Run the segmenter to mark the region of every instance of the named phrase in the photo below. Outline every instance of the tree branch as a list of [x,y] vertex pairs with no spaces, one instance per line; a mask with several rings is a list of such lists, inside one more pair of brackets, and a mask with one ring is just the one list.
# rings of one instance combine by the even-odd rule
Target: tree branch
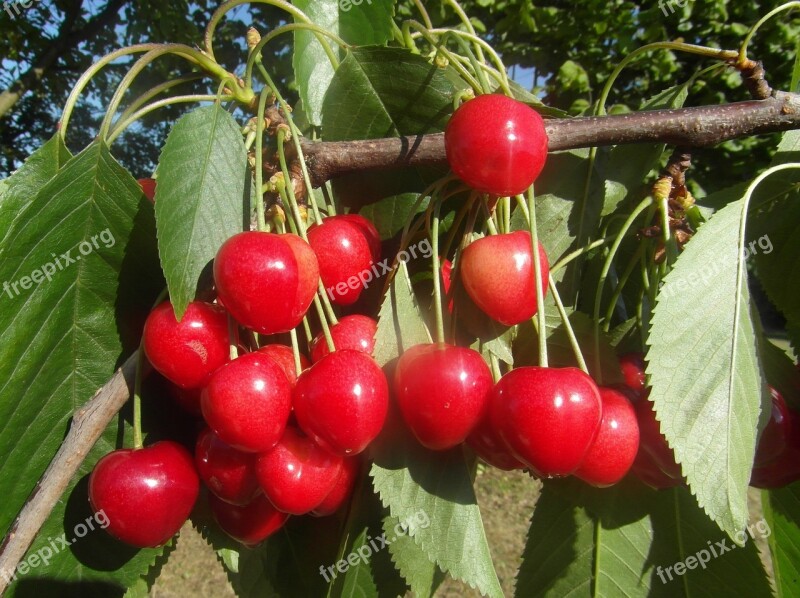
[[[654,142],[691,147],[712,146],[731,139],[800,128],[800,94],[777,92],[767,99],[719,105],[666,110],[654,110],[621,115],[550,120],[546,121],[550,152],[588,147]],[[446,165],[444,134],[439,134],[360,141],[332,142],[311,142],[305,139],[302,144],[313,186],[318,187],[326,181],[342,175],[356,172],[418,166]]]
[[133,354],[105,385],[84,405],[74,414],[69,431],[59,450],[35,488],[0,546],[0,596],[4,593],[17,565],[22,559],[55,506],[60,499],[89,452],[112,420],[129,398],[136,370],[137,353]]

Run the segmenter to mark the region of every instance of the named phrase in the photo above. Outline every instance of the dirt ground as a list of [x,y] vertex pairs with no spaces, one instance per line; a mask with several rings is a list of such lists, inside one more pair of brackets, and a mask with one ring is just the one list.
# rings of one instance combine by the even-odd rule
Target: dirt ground
[[[513,595],[515,576],[524,546],[529,521],[540,487],[538,482],[521,472],[505,472],[492,468],[488,468],[477,477],[476,490],[490,547],[497,572],[505,594],[509,596]],[[216,598],[233,598],[234,594],[221,567],[212,550],[191,526],[187,525],[182,531],[178,544],[151,591],[152,598],[183,598],[187,596],[212,596]],[[480,597],[479,593],[456,581],[448,579],[435,595],[439,598]]]

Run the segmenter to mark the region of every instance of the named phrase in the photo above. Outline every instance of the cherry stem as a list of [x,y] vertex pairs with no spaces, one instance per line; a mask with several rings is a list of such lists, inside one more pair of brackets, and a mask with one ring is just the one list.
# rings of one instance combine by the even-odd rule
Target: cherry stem
[[489,351],[490,366],[494,383],[498,382],[502,376],[502,374],[497,356],[490,352]]
[[580,369],[589,375],[589,371],[576,336],[557,289],[555,281],[551,274],[549,277],[549,288],[552,295],[563,324],[566,330],[570,344],[574,353]]
[[291,329],[290,334],[291,342],[294,360],[295,370],[298,377],[302,371],[302,365],[300,355],[297,333],[297,329]]
[[594,362],[597,381],[598,385],[602,384],[602,374],[600,356],[600,311],[603,289],[614,259],[618,250],[628,231],[641,213],[652,206],[652,197],[647,197],[641,202],[628,217],[618,233],[614,242],[610,248],[602,269],[595,294],[593,318]]
[[603,323],[603,332],[608,333],[610,329],[610,325],[614,310],[617,303],[622,292],[634,270],[639,262],[644,250],[644,245],[640,243],[637,250],[631,258],[625,270],[619,280],[609,301],[605,316]]
[[237,323],[229,313],[228,316],[227,322],[228,328],[228,332],[230,355],[230,359],[234,360],[238,358],[237,331]]
[[145,364],[145,352],[143,346],[143,338],[139,348],[137,356],[135,378],[134,376],[133,409],[132,421],[133,429],[133,448],[136,450],[143,448],[141,393],[143,371]]
[[550,270],[551,274],[557,272],[576,259],[589,252],[610,242],[615,237],[606,237],[594,241],[574,251],[560,259],[556,264],[552,266]]
[[438,343],[444,343],[445,341],[441,287],[441,269],[439,251],[439,236],[440,214],[441,200],[431,198],[434,203],[431,226],[431,235],[433,274],[434,306],[436,330],[436,338]]
[[269,96],[269,90],[265,87],[260,94],[258,108],[256,128],[256,156],[255,178],[256,196],[257,221],[258,231],[266,231],[265,206],[263,188],[263,153],[264,115],[266,108],[266,102]]
[[539,363],[540,367],[548,367],[547,336],[544,296],[541,273],[541,267],[539,255],[539,246],[533,187],[528,188],[527,197],[527,214],[529,218],[529,225],[531,237],[533,269],[537,303],[538,332],[539,352]]
[[490,235],[498,235],[498,230],[495,224],[493,215],[489,210],[487,204],[484,199],[481,203],[481,207],[483,211],[485,216],[485,221]]
[[752,38],[761,26],[773,17],[781,12],[797,8],[800,8],[800,2],[794,1],[793,2],[789,2],[777,7],[763,16],[757,23],[753,25],[747,34],[739,50],[737,62],[741,64],[747,61],[747,48]]

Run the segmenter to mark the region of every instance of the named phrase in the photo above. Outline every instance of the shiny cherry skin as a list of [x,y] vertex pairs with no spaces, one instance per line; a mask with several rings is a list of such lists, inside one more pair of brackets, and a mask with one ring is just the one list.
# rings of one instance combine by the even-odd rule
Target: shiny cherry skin
[[[330,327],[330,331],[336,350],[347,349],[359,351],[372,355],[375,344],[375,335],[377,331],[377,321],[367,316],[356,314],[342,317],[338,323]],[[310,350],[312,361],[315,363],[329,353],[328,346],[322,331],[312,341]]]
[[478,191],[496,196],[511,196],[521,194],[537,179],[543,168],[547,158],[548,140],[543,120],[539,114],[527,105],[503,95],[489,94],[477,97],[462,104],[455,112],[446,126],[445,135],[445,146],[447,158],[453,172],[468,185]]
[[514,456],[491,423],[490,413],[487,413],[479,422],[477,426],[467,438],[466,442],[480,458],[490,465],[499,469],[509,471],[517,469],[525,469],[527,466]]
[[155,369],[170,381],[182,388],[190,389],[202,387],[208,380],[213,372],[228,361],[230,353],[228,341],[227,317],[223,309],[218,306],[202,302],[191,302],[180,322],[176,319],[171,302],[166,301],[155,307],[146,319],[143,334],[143,344],[146,356]]
[[[298,377],[294,359],[294,354],[292,348],[285,345],[277,344],[272,344],[261,347],[257,352],[266,355],[275,361],[281,368],[292,386],[294,385]],[[301,370],[307,369],[310,365],[308,358],[304,355],[300,353],[300,360]]]
[[660,429],[660,424],[656,418],[652,402],[643,397],[634,405],[640,432],[640,444],[642,449],[649,453],[653,460],[662,471],[672,478],[682,478],[682,472],[680,467],[676,462],[674,453]]
[[246,505],[234,505],[226,502],[211,494],[208,498],[213,517],[225,533],[246,546],[254,547],[282,528],[289,518],[289,514],[278,511],[267,498],[260,494]]
[[247,452],[264,452],[275,446],[282,436],[291,411],[291,386],[281,367],[270,357],[256,352],[240,356],[216,371],[201,394],[201,406],[204,418],[220,439],[235,448]]
[[602,418],[598,432],[581,464],[575,472],[575,476],[596,487],[606,487],[617,483],[628,473],[637,455],[639,447],[639,430],[636,414],[629,398],[623,390],[609,387],[599,387],[602,404]]
[[98,461],[89,477],[89,499],[95,512],[103,511],[109,523],[106,531],[121,541],[141,548],[161,546],[175,535],[186,521],[195,503],[199,490],[199,479],[194,467],[192,457],[186,449],[173,441],[163,441],[141,449],[121,449],[108,454]]
[[372,259],[376,262],[380,260],[381,254],[381,238],[379,233],[374,224],[368,219],[358,214],[348,214],[336,216],[341,220],[354,224],[362,231],[368,243]]
[[789,410],[783,397],[775,388],[769,386],[771,397],[771,416],[761,435],[757,447],[755,458],[755,465],[761,465],[775,459],[785,451],[792,432],[790,429],[791,421]]
[[602,417],[602,403],[598,388],[589,376],[577,368],[549,368],[529,366],[517,368],[503,376],[493,389],[490,406],[492,423],[514,455],[541,477],[567,476],[580,466],[597,434]]
[[313,250],[299,236],[288,234],[281,235],[263,232],[242,232],[227,240],[218,251],[214,264],[214,278],[220,301],[236,320],[246,327],[265,335],[286,332],[294,328],[301,322],[316,294],[319,278],[319,267]]
[[295,515],[303,515],[318,507],[334,488],[341,473],[343,458],[327,452],[290,425],[276,446],[268,452],[259,455],[256,467],[256,473],[264,494],[278,510]]
[[212,493],[221,499],[232,504],[243,505],[250,503],[260,491],[259,485],[255,473],[256,455],[237,450],[221,440],[212,430],[207,428],[199,435],[195,449],[195,464],[201,479]]
[[[537,310],[536,291],[533,272],[531,235],[524,230],[511,233],[487,236],[472,243],[463,251],[461,261],[461,280],[468,295],[481,310],[493,319],[507,326],[514,325],[531,319]],[[545,295],[548,287],[549,271],[548,259],[543,246],[539,243],[542,287]]]
[[781,488],[800,480],[800,415],[792,411],[788,411],[788,415],[786,444],[783,450],[772,460],[754,467],[752,472],[750,484],[755,487],[766,489],[772,489]]
[[365,282],[369,276],[370,282],[374,275],[372,271],[373,256],[369,240],[360,226],[340,216],[333,216],[324,219],[321,224],[314,224],[307,231],[308,241],[317,256],[321,279],[331,301],[336,304],[346,306],[356,302],[365,288]]
[[442,259],[441,264],[442,290],[444,297],[449,299],[447,303],[448,312],[453,313],[454,305],[454,300],[451,293],[453,264],[450,260]]
[[493,385],[491,372],[480,354],[472,349],[439,343],[417,345],[411,348],[400,357],[395,371],[394,384],[395,395],[403,418],[411,431],[422,445],[433,450],[445,450],[461,444],[477,425],[488,409],[489,394]]
[[685,481],[680,477],[673,477],[664,472],[656,463],[650,454],[640,446],[638,453],[631,468],[631,473],[643,483],[655,490],[661,490],[683,485]]
[[319,505],[312,510],[310,514],[317,517],[325,517],[333,514],[345,505],[351,498],[360,470],[360,458],[343,458],[342,466],[340,474],[333,489]]
[[137,181],[141,188],[143,193],[150,202],[154,204],[157,184],[156,180],[151,178],[141,178]]
[[645,393],[646,389],[646,377],[645,370],[646,366],[645,361],[644,354],[639,352],[628,353],[619,357],[619,363],[626,385],[639,394]]
[[300,428],[321,446],[334,454],[345,456],[353,456],[362,452],[379,434],[385,421],[388,409],[388,385],[385,375],[373,358],[362,352],[344,349],[328,354],[299,376],[293,392],[294,411]]

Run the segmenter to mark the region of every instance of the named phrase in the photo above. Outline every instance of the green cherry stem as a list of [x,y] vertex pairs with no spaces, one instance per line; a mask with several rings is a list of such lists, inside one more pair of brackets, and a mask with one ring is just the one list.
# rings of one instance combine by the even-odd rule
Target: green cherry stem
[[133,404],[133,448],[137,450],[143,448],[142,421],[141,393],[143,372],[146,358],[142,341],[140,344],[137,357],[136,370],[134,381]]
[[527,195],[527,210],[529,217],[530,229],[532,248],[532,256],[537,304],[538,338],[539,344],[539,363],[540,367],[548,367],[547,337],[545,310],[544,295],[541,274],[541,266],[539,256],[539,246],[535,207],[535,198],[532,185],[528,190]]
[[800,2],[796,1],[788,2],[775,8],[766,14],[754,24],[747,34],[740,48],[737,60],[739,64],[744,63],[747,59],[747,50],[750,42],[755,34],[762,25],[781,12],[793,9],[800,8]]
[[266,103],[270,95],[270,90],[267,88],[263,88],[260,94],[258,108],[256,127],[256,158],[255,177],[257,220],[258,231],[266,231],[266,227],[265,206],[263,188],[263,156],[264,118],[266,107]]
[[296,374],[299,376],[302,371],[302,367],[299,348],[298,338],[296,329],[292,329],[290,332],[291,343],[292,347],[294,362]]
[[569,341],[578,364],[579,368],[589,375],[589,371],[576,336],[557,289],[555,281],[551,274],[549,277],[549,288],[552,295],[563,324],[567,333]]
[[640,260],[641,257],[644,253],[644,244],[639,244],[637,250],[631,258],[626,268],[615,287],[609,302],[603,322],[603,332],[608,333],[610,329],[610,324],[615,307],[627,283]]
[[434,305],[436,329],[436,339],[438,343],[445,343],[442,297],[441,288],[441,268],[439,252],[439,236],[440,212],[441,202],[437,199],[434,203],[431,226],[431,235],[433,274]]

